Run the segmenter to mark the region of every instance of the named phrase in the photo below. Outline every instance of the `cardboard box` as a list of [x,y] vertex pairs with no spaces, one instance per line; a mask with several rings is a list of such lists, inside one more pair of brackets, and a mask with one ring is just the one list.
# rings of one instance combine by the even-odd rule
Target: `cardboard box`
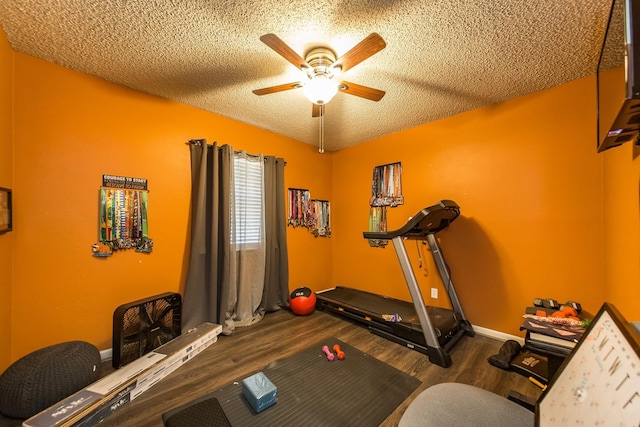
[[217,341],[217,336],[208,342],[195,348],[185,356],[178,358],[173,362],[168,360],[163,363],[156,364],[150,371],[142,375],[140,379],[133,382],[132,387],[128,387],[111,398],[104,401],[87,416],[80,421],[69,424],[75,427],[94,426],[139,396],[150,388],[163,378],[167,376],[210,345]]
[[258,413],[271,406],[277,402],[277,389],[273,383],[261,372],[258,373],[246,378],[242,382],[242,394],[249,403],[256,413]]
[[179,336],[83,389],[23,422],[23,427],[52,427],[94,425],[113,413],[144,392],[182,365],[215,342],[222,329],[221,325],[204,323],[199,326]]

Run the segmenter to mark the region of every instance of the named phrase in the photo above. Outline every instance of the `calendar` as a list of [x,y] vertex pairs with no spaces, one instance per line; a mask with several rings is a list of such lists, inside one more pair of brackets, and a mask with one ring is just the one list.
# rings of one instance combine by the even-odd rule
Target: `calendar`
[[536,425],[544,427],[553,426],[640,426],[640,340],[637,333],[624,319],[613,305],[605,303],[598,313],[581,341],[565,362],[538,401],[536,411]]

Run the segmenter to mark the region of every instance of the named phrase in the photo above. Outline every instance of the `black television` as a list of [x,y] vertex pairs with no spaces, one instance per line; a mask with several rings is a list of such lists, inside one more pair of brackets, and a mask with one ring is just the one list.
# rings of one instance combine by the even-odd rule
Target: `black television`
[[597,119],[597,151],[601,152],[628,142],[639,143],[640,127],[640,0],[613,0],[611,7],[596,73]]

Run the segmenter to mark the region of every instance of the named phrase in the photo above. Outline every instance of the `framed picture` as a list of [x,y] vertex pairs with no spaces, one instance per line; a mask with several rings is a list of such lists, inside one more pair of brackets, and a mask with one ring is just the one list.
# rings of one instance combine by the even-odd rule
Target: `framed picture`
[[0,187],[0,234],[2,234],[12,230],[12,194],[10,189]]

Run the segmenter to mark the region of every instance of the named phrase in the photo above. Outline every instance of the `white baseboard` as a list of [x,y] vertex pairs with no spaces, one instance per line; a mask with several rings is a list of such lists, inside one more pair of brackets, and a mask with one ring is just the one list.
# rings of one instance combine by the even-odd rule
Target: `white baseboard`
[[475,332],[479,335],[485,336],[487,337],[496,339],[501,341],[514,340],[524,346],[524,338],[494,330],[474,325],[472,325]]
[[112,348],[110,348],[100,351],[100,355],[101,359],[102,362],[107,361],[112,359]]

